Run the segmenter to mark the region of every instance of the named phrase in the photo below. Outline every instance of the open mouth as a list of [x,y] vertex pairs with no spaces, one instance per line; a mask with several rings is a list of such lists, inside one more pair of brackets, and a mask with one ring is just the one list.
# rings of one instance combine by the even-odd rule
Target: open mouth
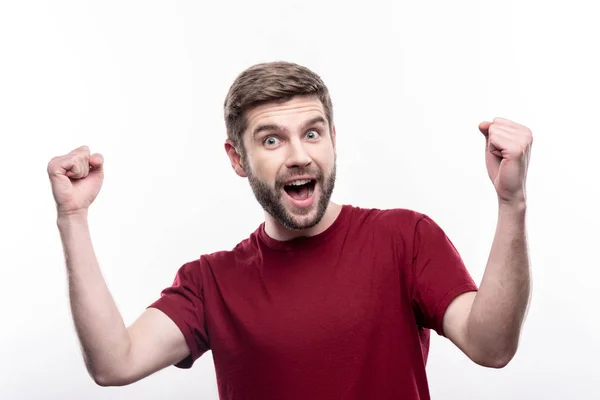
[[313,193],[316,184],[316,180],[303,179],[294,181],[284,186],[285,191],[292,199],[300,201],[308,199]]

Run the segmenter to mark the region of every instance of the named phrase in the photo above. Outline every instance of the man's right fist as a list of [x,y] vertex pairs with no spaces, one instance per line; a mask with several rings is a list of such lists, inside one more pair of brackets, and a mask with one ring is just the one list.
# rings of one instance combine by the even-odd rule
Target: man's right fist
[[103,166],[104,160],[102,155],[98,153],[90,155],[90,149],[86,146],[82,146],[65,155],[55,157],[49,162],[47,170],[51,182],[53,195],[56,203],[58,214],[65,215],[81,213],[87,212],[88,208],[96,198],[101,188],[104,175]]

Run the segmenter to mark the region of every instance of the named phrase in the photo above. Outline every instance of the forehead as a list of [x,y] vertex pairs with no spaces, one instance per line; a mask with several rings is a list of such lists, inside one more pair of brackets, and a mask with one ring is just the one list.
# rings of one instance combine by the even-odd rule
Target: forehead
[[325,111],[321,102],[317,96],[296,96],[285,102],[270,102],[254,107],[247,111],[247,127],[248,131],[252,131],[257,125],[266,123],[287,126],[292,126],[301,124],[308,119],[320,116],[326,119]]

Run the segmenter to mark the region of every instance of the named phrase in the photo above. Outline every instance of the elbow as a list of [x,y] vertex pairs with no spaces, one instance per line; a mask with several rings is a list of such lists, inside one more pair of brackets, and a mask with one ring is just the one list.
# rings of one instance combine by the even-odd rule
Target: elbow
[[505,367],[509,364],[512,359],[514,355],[499,355],[501,356],[491,357],[483,360],[475,361],[480,365],[488,368],[497,369],[501,369]]
[[108,374],[102,371],[94,365],[88,357],[84,353],[84,358],[86,369],[89,375],[92,379],[96,385],[103,387],[115,386],[113,381]]
[[93,380],[98,386],[105,387],[115,387],[127,385],[132,382],[126,380],[120,379],[116,377],[112,377],[107,375],[94,374],[90,374]]
[[516,353],[516,347],[511,349],[500,350],[496,349],[493,351],[485,351],[481,352],[476,356],[470,358],[477,364],[484,367],[495,369],[501,369],[507,366],[511,362],[514,357]]
[[100,375],[90,374],[91,377],[97,386],[106,387],[116,386],[113,381],[103,375]]
[[118,386],[118,385],[115,379],[108,374],[99,372],[94,370],[90,368],[88,368],[88,373],[96,385],[103,387],[105,387]]
[[125,378],[113,372],[107,371],[100,371],[88,368],[88,373],[93,380],[96,385],[103,387],[111,387],[124,386],[132,382]]
[[104,365],[100,363],[93,363],[89,358],[84,356],[85,365],[88,373],[96,385],[103,387],[111,387],[124,386],[134,382],[136,380],[128,372],[132,370],[122,362],[114,362],[110,365]]

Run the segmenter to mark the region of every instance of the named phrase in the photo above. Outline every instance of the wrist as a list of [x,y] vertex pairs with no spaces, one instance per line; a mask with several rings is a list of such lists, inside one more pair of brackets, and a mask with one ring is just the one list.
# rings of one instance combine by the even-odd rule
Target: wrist
[[525,200],[521,200],[517,201],[513,201],[509,202],[500,201],[499,204],[499,208],[501,211],[512,212],[525,212],[527,209],[527,204]]
[[57,223],[59,226],[66,226],[78,224],[87,224],[88,216],[87,210],[82,211],[72,212],[62,212],[60,210],[57,214]]

